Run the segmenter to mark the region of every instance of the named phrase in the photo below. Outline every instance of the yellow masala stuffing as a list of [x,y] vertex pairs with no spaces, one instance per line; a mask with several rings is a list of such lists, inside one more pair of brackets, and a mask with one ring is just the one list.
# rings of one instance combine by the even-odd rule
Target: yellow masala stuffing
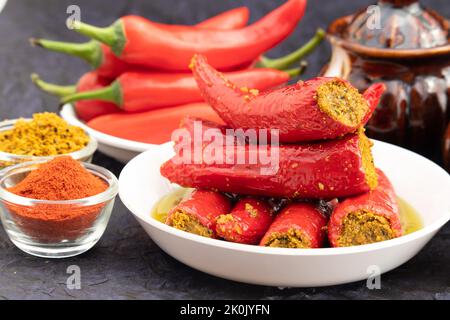
[[353,127],[360,125],[363,118],[369,109],[368,103],[358,91],[357,89],[342,81],[330,81],[320,86],[317,90],[317,101],[320,109],[333,119],[342,123],[345,125]]
[[0,133],[0,151],[18,155],[43,156],[50,156],[70,153],[80,150],[88,144],[90,139],[83,129],[70,125],[64,120],[54,113],[35,113],[32,120],[19,119],[12,129]]
[[296,229],[290,229],[286,232],[281,233],[279,232],[274,232],[265,243],[265,246],[269,247],[292,248],[311,248],[311,242],[309,238],[301,231]]
[[344,219],[343,221],[341,234],[338,240],[339,246],[349,246],[360,245],[383,241],[395,238],[395,233],[391,227],[388,219],[382,216],[372,212],[361,210],[349,213]]

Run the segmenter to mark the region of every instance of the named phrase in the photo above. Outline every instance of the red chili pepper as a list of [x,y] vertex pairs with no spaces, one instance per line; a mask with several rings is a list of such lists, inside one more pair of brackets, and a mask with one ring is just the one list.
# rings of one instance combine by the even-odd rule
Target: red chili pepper
[[145,143],[158,144],[164,143],[170,141],[173,130],[178,128],[181,120],[186,116],[190,115],[193,116],[198,115],[212,121],[221,121],[217,114],[214,112],[210,106],[204,103],[195,103],[168,108],[164,108],[140,113],[119,113],[103,115],[90,120],[87,124],[91,128],[110,135],[121,138]]
[[[176,156],[162,165],[161,174],[173,182],[186,187],[190,187],[219,190],[219,191],[253,195],[294,198],[329,198],[340,197],[358,194],[368,191],[376,186],[377,180],[370,148],[372,144],[360,129],[359,134],[348,135],[341,139],[319,143],[313,143],[297,145],[266,146],[242,145],[218,145],[214,139],[221,134],[223,128],[203,122],[201,129],[205,140],[205,132],[211,134],[210,138],[214,143],[209,142],[196,146],[194,141],[194,148],[190,147],[183,140],[185,136],[198,137],[198,132],[190,132],[191,128],[195,128],[195,124],[189,124],[189,118],[184,123],[185,132],[179,131],[180,142],[175,141]],[[214,157],[210,156],[205,150],[214,151]],[[248,159],[253,159],[254,163],[250,164]],[[239,158],[246,161],[237,162]],[[222,133],[222,141],[226,140]]]
[[333,139],[355,131],[366,123],[378,103],[380,97],[384,90],[384,84],[374,84],[368,89],[363,96],[348,82],[338,78],[330,78],[320,77],[276,90],[259,93],[259,90],[243,88],[228,79],[209,65],[201,54],[193,57],[191,66],[201,92],[206,101],[210,104],[228,125],[234,128],[279,129],[280,142],[297,142],[326,139]]
[[[61,97],[69,95],[103,88],[111,83],[105,78],[99,76],[97,72],[92,71],[84,74],[78,81],[77,85],[67,86],[61,86],[44,82],[36,74],[32,74],[32,80],[40,89],[48,93]],[[82,101],[77,101],[74,105],[76,113],[80,119],[87,122],[94,118],[102,115],[122,112],[113,103],[105,101],[95,100],[86,100]]]
[[264,52],[277,45],[293,31],[304,14],[306,4],[306,0],[289,0],[283,5],[273,11],[252,25],[236,30],[200,30],[196,28],[187,29],[181,32],[168,29],[157,25],[143,18],[132,16],[123,17],[107,28],[99,28],[76,21],[74,31],[90,37],[108,45],[117,56],[128,63],[169,70],[187,70],[191,57],[196,53],[205,54],[216,68],[223,69],[241,65],[254,60]]
[[194,190],[190,197],[182,201],[169,212],[166,222],[169,225],[181,230],[208,237],[216,238],[217,236],[215,231],[216,227],[216,221],[217,217],[230,211],[230,200],[225,196],[217,192],[202,190]]
[[381,241],[401,236],[403,233],[400,218],[398,205],[395,192],[389,180],[381,170],[377,169],[378,179],[378,187],[370,192],[346,199],[337,205],[332,214],[328,226],[328,235],[331,246],[336,247],[358,245]]
[[[207,19],[195,25],[198,28],[209,29],[230,30],[242,28],[246,26],[248,22],[250,13],[248,7],[239,7],[232,9],[228,10],[217,15]],[[171,27],[175,29],[175,26]]]
[[[194,102],[199,102],[203,101],[196,82],[194,78],[191,74],[179,73],[159,73],[125,72],[109,86],[99,90],[74,94],[63,97],[61,100],[64,103],[90,99],[102,100],[112,102],[124,111],[133,112],[142,111]],[[228,77],[237,83],[242,86],[250,86],[263,90],[275,87],[286,83],[289,79],[291,74],[297,75],[302,69],[295,69],[290,71],[291,73],[274,69],[267,69],[257,68],[227,73]]]
[[[106,78],[114,79],[124,72],[133,70],[135,71],[142,70],[142,67],[128,64],[120,59],[113,53],[109,47],[95,40],[90,41],[86,43],[74,43],[54,41],[43,39],[33,39],[29,41],[34,45],[40,46],[49,50],[68,54],[80,57],[94,68],[95,68],[99,75]],[[240,7],[228,11],[208,19],[196,25],[195,28],[208,29],[228,30],[242,28],[247,24],[249,17],[249,10],[245,7]],[[194,28],[189,26],[162,24],[154,23],[160,27],[175,31],[181,32],[184,30]]]
[[264,236],[260,243],[261,246],[295,248],[322,248],[325,237],[325,231],[327,219],[313,204],[307,203],[295,203],[289,205],[277,215],[274,221]]
[[253,198],[244,198],[239,200],[230,213],[219,216],[217,220],[216,228],[216,232],[218,236],[228,241],[246,244],[258,244],[261,239],[269,227],[273,220],[274,216],[270,207],[264,200]]

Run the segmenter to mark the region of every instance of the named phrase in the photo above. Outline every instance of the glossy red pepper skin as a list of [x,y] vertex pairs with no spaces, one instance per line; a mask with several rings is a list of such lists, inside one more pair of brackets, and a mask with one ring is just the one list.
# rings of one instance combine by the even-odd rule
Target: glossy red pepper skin
[[198,115],[212,121],[222,121],[210,106],[204,103],[190,104],[138,113],[117,113],[100,116],[89,121],[87,125],[93,129],[116,137],[145,143],[158,144],[164,143],[170,141],[173,130],[178,128],[181,120],[186,116],[190,115],[193,116]]
[[[202,102],[203,100],[195,80],[192,75],[180,73],[156,73],[126,72],[117,79],[120,85],[122,96],[122,103],[119,107],[124,110],[130,112],[147,111],[153,109],[195,102]],[[290,78],[289,74],[283,71],[272,69],[259,68],[230,72],[226,75],[240,86],[248,86],[263,90],[276,87],[285,84]]]
[[173,217],[174,213],[178,211],[182,211],[198,220],[199,223],[212,231],[213,238],[217,237],[215,232],[216,226],[216,220],[220,215],[225,214],[230,211],[230,200],[225,196],[217,192],[205,190],[194,190],[188,199],[183,200],[176,206],[170,210],[167,217],[166,224],[172,225]]
[[372,114],[384,89],[384,84],[373,84],[363,95],[369,104],[369,110],[361,123],[355,126],[349,126],[335,120],[320,110],[316,97],[316,93],[319,86],[332,81],[347,82],[341,79],[320,77],[275,90],[264,92],[242,90],[240,84],[234,83],[232,79],[214,69],[206,60],[204,56],[196,55],[192,60],[191,66],[200,90],[204,98],[216,111],[228,125],[234,128],[248,128],[261,129],[268,128],[278,129],[280,133],[279,141],[288,143],[328,139],[333,139],[355,131],[366,123]]
[[[184,148],[186,141],[175,142],[176,155],[170,160],[163,164],[160,171],[162,175],[172,182],[188,187],[210,189],[241,194],[274,197],[328,199],[353,195],[363,193],[370,190],[363,164],[361,151],[359,147],[360,135],[348,135],[341,139],[319,143],[314,143],[294,145],[267,146],[268,154],[278,155],[278,167],[274,164],[274,170],[263,174],[261,170],[271,166],[261,164],[260,157],[261,150],[247,145],[239,145],[216,147],[216,152],[223,155],[223,159],[227,159],[227,151],[232,150],[235,155],[244,155],[246,159],[259,159],[256,164],[215,163],[214,159],[195,158],[201,154],[206,145],[192,148]],[[189,123],[193,119],[186,119],[183,126],[188,132],[191,137],[196,134],[188,131],[195,126]],[[203,132],[213,128],[222,132],[223,128],[213,126],[204,122],[202,128]],[[184,161],[187,157],[191,161]]]
[[[107,114],[117,113],[121,112],[119,108],[113,103],[105,101],[95,100],[82,100],[74,103],[75,110],[78,117],[83,121],[87,122],[99,116]],[[100,89],[110,84],[110,81],[102,77],[95,71],[91,71],[84,74],[79,80],[77,84],[77,92],[82,92]]]
[[[232,9],[210,18],[194,26],[194,27],[204,29],[229,30],[242,28],[247,24],[249,17],[249,11],[247,7],[241,7]],[[126,62],[117,57],[108,46],[104,44],[100,44],[102,53],[101,64],[96,69],[99,75],[106,78],[114,79],[127,71],[142,71],[145,67],[133,65]],[[191,26],[160,24],[154,23],[159,26],[159,27],[174,31],[181,31],[192,28]]]
[[258,244],[271,224],[274,218],[274,214],[272,214],[270,206],[263,200],[254,198],[244,198],[239,200],[229,214],[220,216],[217,220],[216,228],[216,232],[218,236],[228,241],[245,244]]
[[303,233],[310,241],[310,248],[318,248],[322,247],[326,234],[325,229],[328,219],[318,210],[314,204],[308,203],[294,203],[289,205],[278,214],[270,227],[262,239],[260,243],[261,246],[266,246],[267,242],[274,233],[286,233],[290,230],[297,230]]
[[328,236],[330,243],[334,248],[339,246],[338,240],[340,235],[343,220],[347,214],[360,210],[365,210],[382,216],[389,220],[391,228],[394,230],[396,237],[403,235],[396,195],[392,185],[387,177],[381,170],[377,169],[378,179],[378,187],[367,193],[362,194],[358,196],[348,198],[337,205],[332,214],[328,226]]
[[123,18],[119,20],[122,25],[125,41],[125,45],[118,55],[122,60],[132,64],[142,65],[154,68],[162,68],[169,70],[187,71],[192,56],[196,53],[200,53],[206,55],[213,66],[219,69],[224,69],[242,65],[247,62],[251,62],[264,52],[277,45],[293,31],[304,14],[306,4],[306,0],[288,0],[285,4],[276,9],[252,25],[236,30],[200,30],[194,28],[180,32],[175,32],[161,27],[145,19],[133,16]]
[[[238,29],[242,28],[246,26],[248,22],[250,13],[248,7],[238,7],[226,11],[205,20],[195,25],[195,27],[205,29],[228,30]],[[175,29],[182,29],[190,26],[170,25],[165,25],[170,28]]]

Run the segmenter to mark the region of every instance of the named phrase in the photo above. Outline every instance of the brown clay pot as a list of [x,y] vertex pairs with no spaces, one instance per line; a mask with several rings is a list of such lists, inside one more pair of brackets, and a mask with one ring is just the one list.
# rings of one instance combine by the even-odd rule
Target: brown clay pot
[[[450,44],[447,39],[449,26],[448,22],[432,11],[422,8],[417,1],[407,0],[383,0],[375,8],[380,16],[381,29],[365,28],[361,21],[368,21],[367,13],[363,10],[354,15],[339,18],[331,24],[328,30],[328,38],[331,43],[333,51],[330,63],[324,67],[322,74],[328,76],[337,76],[349,79],[359,90],[364,90],[373,83],[382,81],[386,84],[387,90],[367,127],[368,135],[373,138],[400,145],[418,152],[435,160],[440,160],[442,140],[450,115]],[[427,24],[413,19],[426,20]],[[415,12],[409,16],[403,12]],[[432,44],[440,44],[437,46],[427,47]],[[389,39],[386,34],[393,35]],[[399,23],[399,18],[404,20]]]

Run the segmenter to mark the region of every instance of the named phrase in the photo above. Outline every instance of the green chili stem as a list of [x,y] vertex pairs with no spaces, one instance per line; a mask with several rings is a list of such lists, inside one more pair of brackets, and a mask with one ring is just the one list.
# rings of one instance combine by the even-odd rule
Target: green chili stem
[[306,69],[307,65],[307,63],[306,61],[302,61],[299,68],[294,68],[283,70],[285,72],[292,78],[296,77],[302,74],[303,74]]
[[34,73],[30,75],[33,82],[37,87],[43,91],[56,96],[61,97],[62,97],[76,93],[76,85],[64,86],[48,83],[42,80],[37,74]]
[[117,56],[120,56],[125,45],[126,40],[122,22],[120,19],[111,25],[103,28],[94,26],[78,21],[73,22],[73,29],[74,31],[108,45]]
[[114,81],[112,84],[104,88],[96,90],[81,92],[72,94],[62,97],[61,102],[63,104],[77,101],[82,100],[99,100],[113,102],[118,106],[122,106],[122,93],[119,81]]
[[268,58],[263,56],[256,66],[266,68],[272,68],[282,70],[287,68],[294,63],[299,61],[314,50],[321,42],[325,36],[325,31],[322,29],[318,29],[314,37],[310,39],[307,43],[295,51],[283,57],[274,59]]
[[92,40],[85,43],[75,43],[65,42],[31,38],[29,42],[33,45],[39,46],[52,51],[63,53],[78,57],[86,61],[90,65],[96,69],[101,64],[103,57],[101,48],[99,42],[95,40]]

